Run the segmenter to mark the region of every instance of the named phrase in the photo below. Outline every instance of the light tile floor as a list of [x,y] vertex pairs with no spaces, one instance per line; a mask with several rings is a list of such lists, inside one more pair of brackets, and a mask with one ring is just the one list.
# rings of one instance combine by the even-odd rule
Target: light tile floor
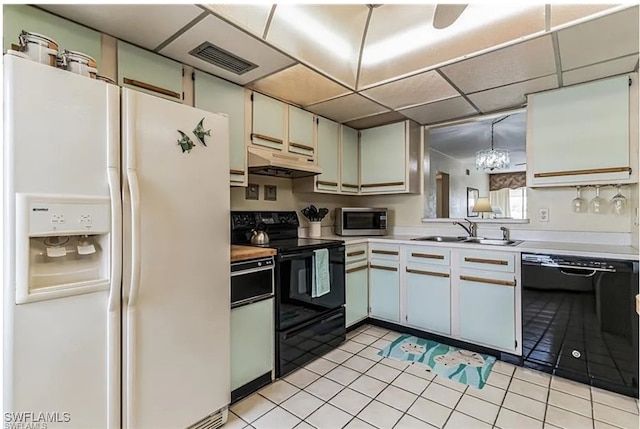
[[275,382],[233,406],[225,429],[244,428],[269,429],[337,429],[341,428],[416,429],[422,428],[473,429],[495,428],[504,429],[584,429],[639,429],[638,403],[633,399],[564,379],[497,361],[485,387],[479,390],[430,373],[422,367],[377,356],[377,352],[402,334],[369,325],[365,325],[347,334],[348,341],[335,350],[282,379]]

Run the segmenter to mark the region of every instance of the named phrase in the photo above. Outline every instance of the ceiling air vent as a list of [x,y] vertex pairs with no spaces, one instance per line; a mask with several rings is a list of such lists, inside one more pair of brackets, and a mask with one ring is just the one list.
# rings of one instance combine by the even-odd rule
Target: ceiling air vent
[[236,74],[241,75],[249,71],[258,67],[257,65],[247,61],[209,42],[204,42],[188,53],[202,60]]

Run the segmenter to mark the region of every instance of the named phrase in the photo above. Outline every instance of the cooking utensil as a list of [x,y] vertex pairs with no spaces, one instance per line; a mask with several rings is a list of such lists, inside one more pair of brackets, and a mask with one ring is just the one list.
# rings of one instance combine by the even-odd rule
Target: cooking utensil
[[251,244],[257,245],[268,244],[269,242],[269,237],[265,229],[265,224],[261,223],[257,225],[256,229],[252,230],[252,235],[250,240]]
[[319,214],[319,220],[321,221],[329,212],[330,211],[326,208],[320,208],[319,211],[318,216]]

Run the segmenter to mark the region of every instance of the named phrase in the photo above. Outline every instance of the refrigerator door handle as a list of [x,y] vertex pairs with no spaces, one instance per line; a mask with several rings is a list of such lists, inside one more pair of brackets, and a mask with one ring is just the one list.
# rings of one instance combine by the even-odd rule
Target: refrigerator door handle
[[138,177],[135,169],[127,169],[127,176],[129,185],[131,200],[131,282],[128,297],[128,306],[130,310],[136,306],[139,289],[140,279],[140,247],[141,243],[140,230],[140,197]]
[[111,202],[111,256],[110,289],[108,303],[108,312],[112,312],[116,311],[120,296],[121,271],[122,267],[122,257],[121,253],[122,245],[122,210],[119,177],[117,168],[113,167],[109,167],[107,172],[108,176],[108,183]]

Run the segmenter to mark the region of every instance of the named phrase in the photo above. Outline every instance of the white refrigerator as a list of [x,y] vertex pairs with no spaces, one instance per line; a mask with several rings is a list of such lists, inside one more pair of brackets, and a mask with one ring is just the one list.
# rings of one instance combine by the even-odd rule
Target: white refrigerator
[[45,419],[48,429],[95,428],[215,428],[225,423],[230,399],[230,349],[228,118],[20,58],[4,55],[4,138],[3,159],[4,409],[14,419]]

